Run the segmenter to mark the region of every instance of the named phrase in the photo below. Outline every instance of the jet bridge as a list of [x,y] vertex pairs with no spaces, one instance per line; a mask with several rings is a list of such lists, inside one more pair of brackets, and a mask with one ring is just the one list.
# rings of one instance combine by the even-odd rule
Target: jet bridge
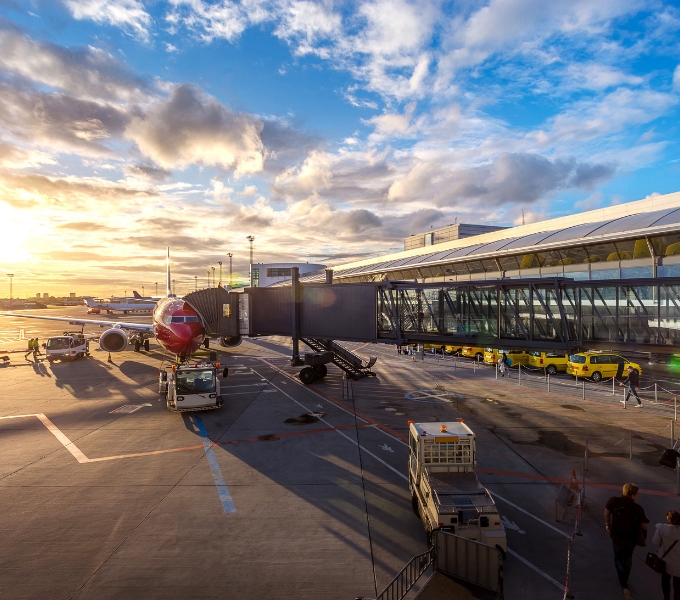
[[[425,284],[397,281],[345,284],[314,283],[302,285],[295,276],[289,287],[248,288],[241,294],[213,288],[191,293],[184,298],[201,316],[209,336],[218,338],[227,346],[236,344],[241,336],[290,336],[293,340],[293,362],[300,365],[299,340],[321,340],[308,345],[318,351],[331,349],[328,340],[396,344],[425,343],[571,351],[578,348],[603,348],[620,351],[631,350],[671,355],[680,345],[680,278],[662,278],[586,281],[556,278],[431,283]],[[356,356],[357,368],[371,368]],[[342,353],[335,350],[340,363]]]

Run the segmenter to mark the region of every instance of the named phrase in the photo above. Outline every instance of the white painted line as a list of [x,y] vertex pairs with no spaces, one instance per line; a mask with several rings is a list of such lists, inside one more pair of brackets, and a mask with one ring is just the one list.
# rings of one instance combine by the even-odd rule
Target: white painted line
[[64,435],[43,413],[38,413],[34,414],[17,415],[2,417],[0,419],[4,419],[28,417],[37,417],[45,426],[57,439],[76,459],[80,463],[88,463],[89,460],[66,435]]
[[562,591],[564,591],[565,586],[556,581],[556,580],[522,557],[508,547],[507,552],[511,555],[543,577]]
[[490,492],[493,498],[497,498],[511,506],[530,517],[541,523],[556,532],[560,534],[569,539],[572,536],[568,534],[557,528],[551,524],[543,520],[522,508],[499,495],[495,492]]
[[231,386],[220,386],[220,389],[229,389],[247,387],[254,387],[265,386],[268,384],[264,383],[257,383],[255,384],[247,384]]
[[[348,436],[343,432],[337,429],[334,429],[337,433],[358,447],[363,451],[374,458],[396,474],[405,480],[408,480],[407,476],[402,473],[387,463],[379,457],[362,446],[355,440]],[[281,389],[272,383],[271,385],[276,388],[282,393],[309,413],[315,412],[308,408]],[[329,427],[334,428],[334,426],[325,419],[323,418],[318,419]]]

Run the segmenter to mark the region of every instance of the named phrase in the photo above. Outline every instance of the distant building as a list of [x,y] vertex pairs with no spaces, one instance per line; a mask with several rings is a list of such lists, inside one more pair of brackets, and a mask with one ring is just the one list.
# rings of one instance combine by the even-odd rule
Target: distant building
[[49,294],[50,293],[43,293],[43,299],[46,299],[50,297]]
[[36,293],[36,297],[37,299],[41,298],[41,294],[40,293]]
[[325,269],[327,265],[308,263],[272,263],[266,264],[260,263],[250,264],[251,282],[250,280],[251,287],[268,287],[272,285],[291,278],[291,269],[295,267],[299,268],[300,275],[307,274]]
[[76,293],[72,292],[69,295],[70,298],[76,298]]
[[405,251],[446,242],[470,237],[505,229],[505,227],[483,225],[467,224],[452,224],[445,227],[423,233],[415,234],[410,236],[404,240],[404,249]]

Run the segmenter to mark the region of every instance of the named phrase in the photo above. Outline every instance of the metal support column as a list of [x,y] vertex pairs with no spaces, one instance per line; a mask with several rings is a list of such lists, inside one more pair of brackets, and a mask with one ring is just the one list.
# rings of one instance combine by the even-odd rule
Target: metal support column
[[300,297],[299,268],[294,266],[291,270],[292,309],[292,354],[290,362],[291,366],[299,366],[305,364],[301,358],[299,352],[300,324]]

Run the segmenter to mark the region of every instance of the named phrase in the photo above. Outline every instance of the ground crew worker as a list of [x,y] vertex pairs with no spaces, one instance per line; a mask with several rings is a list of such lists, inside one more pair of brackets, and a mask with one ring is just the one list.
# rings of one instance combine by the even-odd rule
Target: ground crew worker
[[27,348],[27,352],[25,354],[25,358],[27,358],[29,354],[34,353],[33,338],[32,338],[28,340]]
[[40,350],[39,338],[34,338],[34,356],[41,355],[43,354]]

